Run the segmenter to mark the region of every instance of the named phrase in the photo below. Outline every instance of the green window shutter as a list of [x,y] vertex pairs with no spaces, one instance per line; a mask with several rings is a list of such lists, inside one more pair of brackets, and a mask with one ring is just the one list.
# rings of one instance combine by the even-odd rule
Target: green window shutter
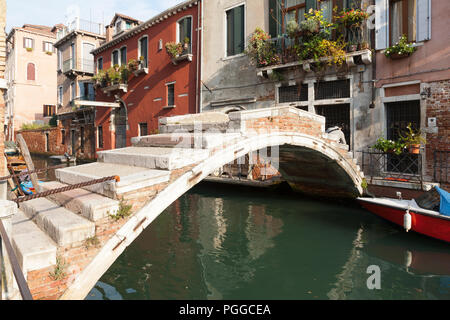
[[243,52],[244,50],[244,6],[240,6],[242,7],[235,8],[234,11],[235,15],[234,22],[234,52],[235,54],[239,54]]
[[280,8],[280,1],[282,0],[269,0],[269,32],[272,38],[275,38],[281,35],[281,30],[282,16]]
[[245,28],[245,16],[244,6],[240,6],[232,9],[226,12],[227,18],[227,56],[232,56],[244,52],[245,46],[245,33],[244,35]]
[[227,13],[227,56],[231,56],[234,55],[234,49],[233,45],[234,43],[234,19],[233,10],[229,10]]

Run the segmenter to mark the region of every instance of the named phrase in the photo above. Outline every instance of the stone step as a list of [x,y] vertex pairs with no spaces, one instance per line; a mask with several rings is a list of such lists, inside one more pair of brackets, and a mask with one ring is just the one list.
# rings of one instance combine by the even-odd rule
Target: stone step
[[[113,214],[119,209],[119,202],[104,196],[82,189],[77,189],[52,195],[47,198],[71,211],[72,212],[80,215],[94,222]],[[66,187],[68,185],[54,181],[41,183],[41,188],[45,191]]]
[[147,136],[137,137],[130,139],[134,147],[153,147],[176,148],[184,148],[191,149],[189,148],[202,149],[211,149],[225,145],[227,145],[233,141],[237,141],[243,136],[239,133],[230,133],[226,134],[218,133],[207,133],[202,132],[198,133],[184,133],[160,134]]
[[98,162],[120,164],[152,169],[171,170],[182,168],[202,161],[209,157],[209,150],[199,149],[171,148],[153,147],[128,147],[130,148],[117,149],[108,151],[98,152]]
[[27,217],[31,219],[55,241],[59,245],[68,245],[76,242],[83,241],[95,235],[95,224],[82,217],[79,216],[45,198],[40,198],[22,203],[20,207]]
[[28,217],[20,210],[12,217],[12,243],[19,263],[25,276],[28,272],[48,267],[56,264],[56,257],[57,247],[55,242],[43,231]]
[[120,182],[111,181],[82,188],[84,189],[116,200],[118,195],[148,187],[169,181],[170,176],[170,172],[165,170],[155,170],[146,168],[117,164],[96,162],[84,165],[60,169],[56,170],[56,177],[59,182],[71,185],[93,180],[99,179],[110,176],[120,176]]

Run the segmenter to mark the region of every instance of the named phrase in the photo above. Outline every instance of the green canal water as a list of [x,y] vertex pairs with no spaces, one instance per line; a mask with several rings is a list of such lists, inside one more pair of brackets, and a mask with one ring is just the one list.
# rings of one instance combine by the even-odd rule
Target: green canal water
[[[450,248],[448,244],[413,233],[409,233],[371,214],[354,203],[342,203],[305,198],[284,189],[276,191],[225,186],[207,183],[202,183],[176,201],[147,228],[124,252],[101,278],[86,298],[90,300],[211,299],[291,299],[450,299]],[[381,289],[369,290],[367,286],[368,266],[378,266],[381,271]]]

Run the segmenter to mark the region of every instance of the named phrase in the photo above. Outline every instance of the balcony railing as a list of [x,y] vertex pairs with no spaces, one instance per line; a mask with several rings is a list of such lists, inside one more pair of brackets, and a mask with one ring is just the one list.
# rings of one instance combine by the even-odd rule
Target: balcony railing
[[[300,61],[298,53],[298,47],[302,42],[302,37],[294,38],[290,38],[286,35],[266,40],[272,45],[274,52],[279,58],[279,62],[276,64],[265,66],[257,66],[257,72],[259,76],[268,76],[265,74],[268,70],[272,70],[297,66],[303,66],[304,71],[309,72],[311,71],[311,65],[318,61],[315,59]],[[356,65],[356,57],[361,57],[358,63],[362,63],[367,65],[372,63],[372,54],[370,49],[362,47],[362,45],[357,45],[354,49],[349,46],[346,49],[345,63],[351,67]],[[318,59],[321,62],[326,62],[333,58],[331,57],[322,57]]]
[[373,180],[381,180],[397,182],[423,183],[422,162],[423,157],[422,153],[414,154],[406,152],[399,154],[378,151],[370,149],[366,151],[362,151],[362,169],[369,182],[373,182]]
[[93,60],[85,59],[75,59],[71,58],[69,59],[64,61],[63,64],[63,70],[62,68],[63,73],[74,72],[79,72],[83,73],[94,74],[95,66],[94,62]]
[[105,35],[105,29],[103,24],[81,19],[77,17],[73,21],[68,24],[68,26],[61,29],[57,32],[57,41],[58,41],[63,38],[70,33],[74,31],[83,31],[92,33],[100,35]]

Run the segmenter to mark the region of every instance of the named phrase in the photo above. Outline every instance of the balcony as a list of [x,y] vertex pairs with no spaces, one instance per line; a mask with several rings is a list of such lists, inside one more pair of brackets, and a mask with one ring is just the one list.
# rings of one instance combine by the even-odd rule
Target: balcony
[[[274,38],[267,41],[275,52],[275,53],[278,58],[278,63],[265,66],[257,65],[257,75],[261,77],[267,78],[275,71],[279,71],[290,68],[300,67],[307,73],[314,71],[314,65],[318,63],[326,63],[332,61],[333,57],[329,56],[316,59],[299,60],[297,52],[298,39],[293,39],[286,37],[277,37],[279,38]],[[347,51],[345,55],[345,63],[349,68],[360,64],[368,65],[372,63],[372,51],[369,49],[360,49],[362,50]]]
[[85,59],[76,59],[70,58],[72,59],[64,60],[63,65],[62,72],[67,76],[86,75],[90,76],[94,75],[95,65],[93,60]]
[[123,93],[127,93],[128,91],[128,85],[123,83],[116,83],[107,85],[101,87],[102,91],[109,96],[110,96],[112,92],[118,91],[122,91]]
[[400,154],[385,152],[370,149],[366,151],[362,151],[362,168],[367,180],[371,184],[381,184],[384,182],[400,185],[413,184],[423,186],[424,178],[422,167],[423,157],[423,153],[415,154],[407,152],[404,152]]
[[182,51],[183,52],[175,57],[172,57],[172,62],[175,66],[176,65],[180,62],[185,60],[190,62],[193,60],[192,47],[190,43],[188,44],[184,44]]

